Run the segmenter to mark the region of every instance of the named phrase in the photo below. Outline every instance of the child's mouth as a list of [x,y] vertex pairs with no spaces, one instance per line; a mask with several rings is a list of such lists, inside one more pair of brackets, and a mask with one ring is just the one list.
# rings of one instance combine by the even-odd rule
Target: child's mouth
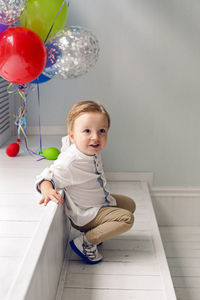
[[93,144],[89,146],[93,147],[91,148],[98,148],[100,144]]

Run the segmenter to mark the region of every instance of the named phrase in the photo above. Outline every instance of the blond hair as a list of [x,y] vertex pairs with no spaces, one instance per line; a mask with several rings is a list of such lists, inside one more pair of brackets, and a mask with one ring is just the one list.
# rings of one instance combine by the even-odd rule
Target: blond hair
[[100,103],[97,101],[81,101],[73,105],[68,114],[67,119],[67,124],[68,130],[73,130],[73,126],[75,121],[81,114],[89,112],[99,112],[105,115],[107,119],[108,123],[108,129],[110,126],[110,117],[108,113],[101,103]]

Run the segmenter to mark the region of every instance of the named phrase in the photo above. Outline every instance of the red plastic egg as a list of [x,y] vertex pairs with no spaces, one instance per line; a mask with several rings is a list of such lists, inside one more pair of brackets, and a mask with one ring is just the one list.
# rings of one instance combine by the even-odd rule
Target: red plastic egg
[[18,143],[13,143],[9,145],[8,145],[6,149],[6,154],[10,157],[15,157],[18,153],[20,149],[20,147]]

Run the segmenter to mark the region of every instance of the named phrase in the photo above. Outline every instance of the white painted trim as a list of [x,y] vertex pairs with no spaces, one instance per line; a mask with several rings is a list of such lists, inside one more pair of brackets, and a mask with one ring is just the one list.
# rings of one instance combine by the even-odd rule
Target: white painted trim
[[159,226],[200,226],[200,187],[150,187],[150,192],[156,215]]
[[158,187],[152,186],[150,192],[152,197],[190,197],[200,197],[200,187]]
[[[44,135],[67,135],[67,126],[41,126],[41,134]],[[30,135],[39,135],[39,127],[37,126],[28,126],[27,129],[27,133]]]
[[147,182],[149,186],[152,186],[153,184],[153,173],[149,172],[113,172],[105,172],[105,174],[107,181],[143,181]]

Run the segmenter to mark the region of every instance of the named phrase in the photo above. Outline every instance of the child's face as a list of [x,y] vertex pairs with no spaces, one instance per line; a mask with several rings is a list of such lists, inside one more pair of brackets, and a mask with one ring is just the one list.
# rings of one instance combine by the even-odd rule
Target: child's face
[[103,113],[95,112],[87,112],[89,113],[84,113],[82,114],[76,119],[74,123],[73,129],[71,132],[69,129],[68,133],[72,143],[74,143],[78,149],[78,150],[87,155],[92,155],[96,154],[102,150],[103,150],[106,145],[107,140],[108,126],[108,121],[106,117]]

